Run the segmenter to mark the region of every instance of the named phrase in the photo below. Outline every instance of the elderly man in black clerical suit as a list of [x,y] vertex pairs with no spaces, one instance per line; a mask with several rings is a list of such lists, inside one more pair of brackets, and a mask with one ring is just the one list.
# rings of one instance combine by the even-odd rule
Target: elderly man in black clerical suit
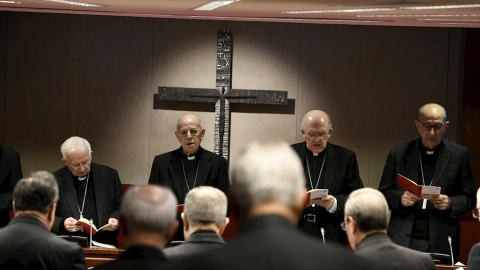
[[226,195],[218,189],[208,186],[202,186],[192,189],[187,195],[185,201],[184,210],[181,216],[184,225],[183,230],[186,241],[179,245],[172,247],[166,248],[164,252],[169,261],[180,261],[191,255],[197,254],[212,249],[224,246],[225,242],[220,235],[223,233],[229,222],[229,218],[226,217],[228,204]]
[[182,264],[189,264],[189,269],[227,269],[232,270],[243,269],[321,269],[325,270],[358,269],[370,269],[368,262],[356,257],[343,246],[332,243],[327,246],[298,230],[296,224],[305,207],[306,194],[304,190],[305,182],[303,167],[298,156],[287,143],[270,142],[268,143],[252,143],[242,150],[231,169],[232,192],[234,199],[234,204],[239,210],[239,215],[242,222],[241,229],[233,239],[227,242],[226,246],[196,257],[187,260]]
[[65,269],[87,269],[84,254],[80,246],[62,239],[55,235],[49,232],[54,222],[56,203],[58,199],[58,186],[52,174],[40,171],[29,174],[27,177],[19,181],[15,187],[13,194],[13,205],[15,216],[7,226],[0,230],[0,269],[13,269],[17,270],[26,269],[42,269],[46,270]]
[[390,238],[386,235],[388,222],[390,214],[387,202],[382,193],[377,190],[369,188],[364,188],[351,192],[345,205],[345,227],[348,237],[350,245],[357,255],[372,260],[374,269],[402,270],[406,269],[413,270],[435,270],[436,268],[432,258],[428,254],[413,250],[393,243]]
[[176,219],[176,207],[177,201],[174,194],[167,188],[153,185],[131,187],[125,194],[119,218],[121,230],[124,235],[126,250],[117,260],[95,267],[95,269],[104,270],[129,270],[170,269],[166,258],[162,252],[162,250],[167,244],[177,229],[178,223]]
[[9,221],[9,212],[12,208],[12,197],[13,189],[15,185],[23,176],[21,166],[19,153],[15,150],[5,145],[0,144],[0,228],[6,226]]
[[100,164],[92,163],[92,152],[90,144],[86,139],[74,136],[68,139],[61,145],[62,160],[66,165],[53,173],[58,182],[60,191],[60,198],[57,206],[55,223],[52,232],[62,235],[69,235],[88,236],[86,232],[81,231],[82,227],[76,224],[79,219],[83,217],[88,220],[93,219],[93,224],[98,228],[107,224],[109,225],[92,236],[93,240],[99,242],[108,244],[118,246],[116,237],[118,233],[118,216],[120,209],[123,191],[117,171],[109,167]]
[[293,149],[297,152],[302,162],[306,179],[306,186],[308,190],[317,189],[328,189],[328,196],[320,199],[317,199],[306,208],[299,222],[299,228],[309,234],[322,238],[340,243],[347,244],[347,238],[345,232],[341,229],[340,224],[343,220],[343,212],[346,199],[350,192],[363,187],[363,183],[359,176],[359,171],[355,153],[348,149],[328,142],[333,131],[331,119],[324,111],[314,110],[305,114],[302,121],[301,132],[306,141],[292,145]]
[[[437,104],[430,103],[423,106],[419,109],[419,117],[414,121],[421,138],[394,146],[389,152],[379,187],[379,189],[385,196],[392,212],[387,234],[397,244],[425,252],[450,254],[449,240],[451,239],[455,262],[458,258],[460,243],[460,229],[459,216],[471,210],[475,205],[475,183],[470,156],[468,149],[442,138],[449,126],[445,109]],[[421,185],[441,187],[441,195],[429,200],[421,198],[402,188],[398,184],[398,173],[416,182]]]
[[[201,121],[196,115],[190,114],[186,114],[178,119],[176,127],[175,135],[182,146],[175,150],[155,157],[152,166],[149,184],[156,184],[169,187],[173,191],[177,198],[179,204],[183,204],[187,193],[195,187],[204,185],[216,187],[226,193],[230,185],[226,163],[224,158],[202,148],[200,145],[206,131],[202,126]],[[183,240],[183,235],[181,227],[173,239],[175,240]]]

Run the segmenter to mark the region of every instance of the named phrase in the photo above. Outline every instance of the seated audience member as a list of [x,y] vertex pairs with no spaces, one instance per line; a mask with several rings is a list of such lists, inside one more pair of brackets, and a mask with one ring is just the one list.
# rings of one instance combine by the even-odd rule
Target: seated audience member
[[[467,265],[467,269],[473,269],[471,270],[480,269],[480,243],[476,243],[471,249],[469,253]],[[479,189],[476,196],[477,198],[477,203],[476,207],[473,211],[473,216],[480,221],[479,213],[480,203],[480,189]]]
[[232,189],[234,200],[234,206],[238,207],[240,219],[243,220],[243,226],[236,236],[223,247],[215,250],[215,256],[205,255],[199,255],[184,262],[191,269],[227,269],[231,270],[240,269],[320,269],[324,270],[359,269],[369,269],[367,261],[357,257],[343,247],[339,246],[335,243],[325,246],[321,240],[314,238],[298,230],[296,226],[299,218],[303,211],[306,199],[305,184],[305,177],[302,165],[298,156],[287,143],[253,143],[243,150],[232,165],[231,174]]
[[165,269],[168,265],[167,260],[162,251],[177,229],[178,223],[176,219],[176,209],[177,201],[175,196],[169,189],[155,185],[148,185],[144,186],[136,186],[128,190],[124,197],[119,218],[120,228],[124,235],[124,242],[127,249],[117,260],[95,267],[95,269],[116,270],[129,269]]
[[60,269],[87,269],[84,254],[80,246],[62,239],[50,232],[55,216],[56,203],[58,199],[58,186],[53,175],[47,172],[40,171],[29,174],[26,178],[19,181],[16,185],[13,192],[13,201],[14,217],[8,225],[0,230],[0,269],[43,269],[47,270]]
[[15,150],[5,145],[0,144],[0,228],[4,227],[9,223],[10,217],[10,211],[12,208],[12,197],[13,189],[16,183],[23,177],[19,153]]
[[108,224],[108,226],[101,230],[93,236],[93,240],[99,242],[108,244],[118,246],[116,237],[118,234],[118,214],[120,209],[123,192],[120,179],[117,171],[109,167],[92,162],[92,152],[90,144],[86,139],[77,136],[67,139],[61,146],[62,162],[66,165],[53,173],[59,185],[60,195],[57,207],[55,222],[51,232],[61,235],[72,235],[88,237],[86,232],[81,231],[82,227],[76,224],[79,219],[83,217],[88,220],[92,219],[94,225],[98,228]]
[[180,215],[183,222],[183,230],[186,241],[180,245],[164,249],[164,252],[169,261],[178,261],[190,255],[199,253],[211,249],[224,246],[225,242],[220,235],[221,235],[228,224],[230,220],[226,217],[227,209],[227,197],[221,190],[208,186],[203,186],[192,189],[185,198],[184,212]]
[[348,198],[345,207],[345,227],[351,247],[357,255],[370,259],[376,269],[399,270],[407,269],[428,270],[435,270],[436,268],[432,258],[427,254],[398,245],[392,242],[386,234],[389,217],[390,214],[387,202],[383,194],[377,190],[369,188],[364,188],[352,192]]

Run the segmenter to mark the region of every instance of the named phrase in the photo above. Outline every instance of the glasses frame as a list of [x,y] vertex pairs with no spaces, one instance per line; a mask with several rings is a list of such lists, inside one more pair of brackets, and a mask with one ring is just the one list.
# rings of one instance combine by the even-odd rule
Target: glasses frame
[[480,215],[479,217],[479,210],[480,209],[476,208],[472,210],[472,215],[475,219],[479,219]]
[[317,132],[319,133],[313,132],[305,132],[306,137],[312,140],[316,138],[317,136],[321,139],[326,138],[328,136],[329,132]]
[[194,137],[200,134],[202,132],[200,131],[199,130],[195,128],[196,129],[193,129],[181,130],[177,133],[181,135],[180,136],[184,137],[188,137],[189,135],[187,134],[190,134],[190,136]]
[[420,124],[421,128],[425,131],[430,132],[433,127],[435,133],[437,133],[443,131],[445,128],[445,124],[443,123],[438,123],[434,125],[432,125],[430,124],[425,122],[421,122],[419,119],[418,121]]

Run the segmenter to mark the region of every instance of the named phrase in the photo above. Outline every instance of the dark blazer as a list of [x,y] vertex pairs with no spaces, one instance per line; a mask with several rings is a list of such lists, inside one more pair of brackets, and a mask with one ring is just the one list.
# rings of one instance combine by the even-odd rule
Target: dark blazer
[[62,269],[87,269],[84,253],[79,245],[63,240],[56,235],[48,231],[44,224],[35,216],[22,215],[14,218],[7,226],[0,230],[0,263],[1,269],[10,269],[14,270],[23,269],[43,269],[47,270]]
[[[100,224],[94,224],[99,227],[107,224],[109,218],[118,218],[120,210],[123,195],[123,191],[119,177],[118,172],[112,168],[91,162],[91,169],[90,173],[92,174],[95,196],[97,215]],[[59,200],[57,204],[55,222],[51,232],[58,234],[64,234],[84,236],[89,236],[81,231],[75,233],[67,232],[64,227],[64,220],[69,217],[73,217],[78,220],[81,213],[79,213],[77,196],[71,172],[67,166],[65,166],[53,173],[56,178],[59,185]],[[119,230],[111,231],[106,231],[102,230],[93,236],[93,240],[118,246],[116,238]]]
[[213,231],[209,230],[201,230],[195,232],[183,243],[179,245],[172,247],[167,248],[163,250],[164,254],[169,261],[179,261],[189,256],[203,252],[209,250],[225,246],[225,241],[217,234]]
[[[341,228],[339,224],[343,221],[345,203],[349,194],[356,189],[363,188],[363,183],[359,175],[359,171],[355,153],[348,149],[334,144],[328,143],[326,149],[327,151],[326,162],[324,170],[324,186],[317,188],[323,188],[328,189],[329,194],[335,197],[337,201],[337,209],[335,213],[331,214],[322,207],[316,207],[316,209],[309,207],[306,209],[305,213],[315,212],[320,218],[317,217],[317,225],[325,228],[325,238],[339,242],[346,243],[347,238],[345,233]],[[302,142],[292,145],[292,146],[299,156],[305,169],[305,175],[308,175],[306,159],[307,147],[306,142]],[[315,228],[316,232],[321,229]]]
[[266,215],[253,218],[245,222],[236,236],[223,248],[215,250],[215,256],[211,256],[211,252],[197,256],[182,263],[190,265],[185,268],[194,269],[217,269],[242,270],[246,269],[257,270],[308,269],[336,270],[349,269],[369,269],[370,265],[366,260],[357,257],[347,250],[333,243],[327,246],[300,231],[289,220],[277,215]]
[[480,243],[476,243],[471,249],[469,253],[467,265],[467,269],[472,270],[479,270],[480,268]]
[[[475,183],[470,156],[468,149],[447,140],[443,139],[436,165],[432,185],[441,187],[441,193],[450,197],[451,207],[444,211],[436,209],[431,202],[427,201],[426,210],[429,216],[429,232],[432,252],[450,254],[450,249],[447,236],[452,236],[452,242],[455,259],[458,259],[460,240],[460,232],[459,215],[466,213],[476,205],[475,190]],[[394,146],[389,152],[380,184],[379,189],[386,197],[389,207],[392,211],[387,234],[396,244],[408,247],[414,221],[414,211],[419,211],[422,207],[422,200],[418,201],[411,207],[404,207],[401,203],[401,197],[405,190],[398,185],[398,173],[415,181],[418,177],[420,166],[419,155],[421,140],[417,139]]]
[[[182,156],[182,147],[178,149],[155,157],[152,166],[149,184],[155,184],[169,187],[176,196],[179,204],[183,204],[186,193],[182,193],[184,182],[185,181],[182,166],[180,160]],[[212,186],[218,188],[226,193],[230,185],[226,163],[224,158],[200,147],[198,151],[200,166],[198,172],[197,180],[195,186]]]
[[133,270],[145,270],[156,269],[169,269],[169,265],[165,257],[162,253],[162,251],[154,247],[148,246],[137,245],[135,246],[128,247],[126,251],[116,260],[94,267],[94,269],[103,270]]
[[392,242],[390,238],[385,234],[379,233],[369,235],[363,239],[356,249],[355,254],[370,260],[373,262],[376,269],[391,270],[402,270],[406,269],[413,270],[435,270],[436,268],[432,258],[427,254],[404,247],[398,245]]
[[12,196],[14,187],[19,180],[23,177],[20,161],[20,157],[18,152],[11,148],[5,145],[0,144],[0,228],[6,226],[9,221],[9,212],[12,208]]

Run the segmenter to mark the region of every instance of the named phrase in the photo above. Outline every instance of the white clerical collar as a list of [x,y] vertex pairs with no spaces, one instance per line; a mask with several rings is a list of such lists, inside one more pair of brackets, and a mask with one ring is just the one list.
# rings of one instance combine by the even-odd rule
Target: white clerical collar
[[195,160],[195,156],[187,156],[187,159],[190,160]]
[[86,175],[82,177],[78,177],[79,182],[80,181],[85,181],[83,180],[87,179],[88,173]]
[[433,155],[434,153],[434,151],[432,150],[427,150],[426,153],[428,155]]
[[306,142],[306,146],[309,151],[313,154],[313,156],[317,157],[320,153],[315,153],[309,149],[308,145]]

